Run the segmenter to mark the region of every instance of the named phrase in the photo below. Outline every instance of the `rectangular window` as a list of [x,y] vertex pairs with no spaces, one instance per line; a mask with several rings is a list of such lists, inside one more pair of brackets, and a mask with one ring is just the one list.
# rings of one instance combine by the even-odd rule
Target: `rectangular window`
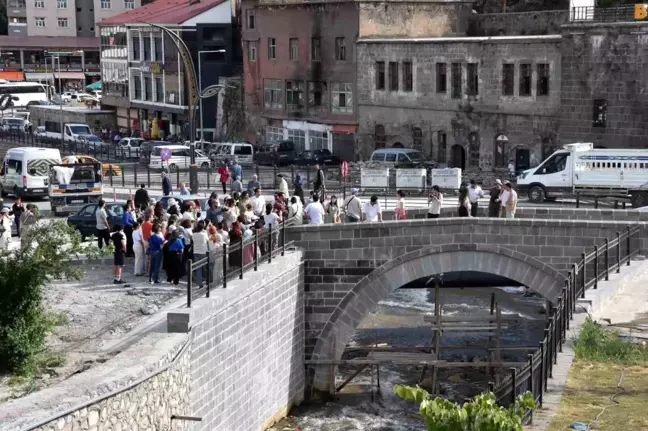
[[276,39],[274,38],[268,38],[268,60],[272,60],[276,59]]
[[461,98],[462,92],[462,63],[451,63],[451,98]]
[[468,95],[472,95],[474,96],[479,94],[479,84],[478,67],[478,63],[467,63],[467,78],[468,82],[467,91]]
[[606,100],[600,99],[595,99],[593,102],[593,122],[592,127],[598,127],[602,128],[606,127],[607,115],[607,104]]
[[148,34],[144,34],[142,38],[143,40],[143,61],[150,61],[151,59],[151,39],[149,35]]
[[514,85],[515,65],[508,63],[503,65],[502,72],[502,95],[507,96],[514,96]]
[[299,48],[298,39],[296,38],[290,38],[289,41],[289,60],[294,61],[298,61],[299,59]]
[[252,63],[256,61],[257,54],[256,47],[256,42],[248,42],[248,61]]
[[412,62],[402,62],[403,74],[403,91],[409,92],[413,91],[413,71]]
[[537,87],[536,96],[545,96],[549,94],[549,70],[550,72],[549,64],[537,64]]
[[264,104],[265,108],[272,109],[283,109],[283,81],[279,80],[269,79],[264,79]]
[[308,83],[308,105],[309,111],[314,112],[320,112],[326,110],[326,82],[318,82],[312,81]]
[[447,93],[447,67],[446,63],[436,63],[436,93]]
[[335,57],[336,61],[346,61],[346,45],[345,38],[343,37],[339,37],[335,38]]
[[101,9],[111,9],[111,0],[101,0],[101,5],[100,3]]
[[153,61],[159,62],[163,62],[162,45],[162,37],[158,36],[153,36],[153,46],[154,56]]
[[57,0],[57,9],[66,9],[67,7],[67,0]]
[[286,107],[295,110],[301,109],[304,105],[304,81],[286,81]]
[[380,61],[375,63],[376,83],[376,90],[384,90],[385,88],[385,62]]
[[153,84],[152,79],[149,75],[144,77],[144,82],[145,94],[144,96],[145,100],[151,101],[155,100],[153,98]]
[[399,87],[399,66],[398,62],[389,62],[389,91],[398,91]]
[[311,38],[311,61],[320,61],[321,59],[321,39],[319,38]]
[[155,97],[154,101],[157,102],[163,103],[164,99],[163,82],[162,77],[155,77]]
[[246,12],[246,25],[247,29],[254,29],[255,27],[255,17],[254,10],[252,9],[247,9]]
[[44,17],[35,17],[35,27],[46,27],[46,22]]
[[332,99],[331,104],[332,112],[337,113],[353,113],[353,92],[351,83],[333,83],[331,86],[331,95]]
[[519,96],[531,96],[531,64],[525,64],[520,64],[519,91]]
[[61,28],[67,28],[68,26],[68,18],[58,18],[58,27]]
[[135,8],[135,4],[134,0],[124,0],[124,9],[129,10],[131,10]]
[[134,99],[137,100],[143,100],[142,95],[142,88],[141,75],[137,74],[133,76],[134,88]]
[[447,134],[443,131],[438,131],[438,148],[437,163],[446,163],[447,157]]
[[130,43],[132,56],[131,59],[133,61],[140,61],[141,59],[141,50],[139,33],[136,33],[130,37]]
[[38,9],[46,7],[45,6],[45,1],[43,0],[35,0],[34,3],[34,8]]

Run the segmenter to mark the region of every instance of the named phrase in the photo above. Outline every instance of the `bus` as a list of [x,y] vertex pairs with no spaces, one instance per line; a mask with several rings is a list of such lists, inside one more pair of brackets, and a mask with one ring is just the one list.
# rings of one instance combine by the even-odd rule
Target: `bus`
[[11,94],[14,99],[13,106],[17,108],[24,107],[46,101],[50,99],[52,89],[50,85],[33,82],[11,82],[1,79],[0,80],[0,95],[7,94]]

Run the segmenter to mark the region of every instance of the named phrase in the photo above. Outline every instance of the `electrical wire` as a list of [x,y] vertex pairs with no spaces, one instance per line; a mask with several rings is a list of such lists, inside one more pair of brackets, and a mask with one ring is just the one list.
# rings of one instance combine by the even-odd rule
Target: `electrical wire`
[[604,412],[606,410],[611,407],[616,406],[620,404],[616,399],[618,395],[625,393],[627,392],[621,385],[623,380],[625,368],[622,368],[618,379],[616,387],[615,392],[611,397],[610,395],[610,400],[612,403],[605,407],[597,414],[592,422],[588,424],[588,428],[592,429],[598,421],[601,416]]

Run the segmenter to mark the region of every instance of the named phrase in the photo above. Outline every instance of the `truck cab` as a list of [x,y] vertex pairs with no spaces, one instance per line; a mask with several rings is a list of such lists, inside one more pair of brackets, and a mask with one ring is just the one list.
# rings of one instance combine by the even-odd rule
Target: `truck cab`
[[[65,123],[63,126],[63,133],[62,140],[69,142],[77,142],[84,136],[93,134],[88,125],[79,123]],[[45,135],[50,138],[61,139],[61,126],[59,122],[51,121],[45,121]]]
[[100,162],[92,163],[81,163],[77,160],[68,160],[74,156],[70,156],[64,163],[52,165],[50,172],[49,190],[48,191],[51,207],[55,215],[77,211],[86,204],[93,203],[97,203],[102,197],[103,192],[102,177],[102,168]]

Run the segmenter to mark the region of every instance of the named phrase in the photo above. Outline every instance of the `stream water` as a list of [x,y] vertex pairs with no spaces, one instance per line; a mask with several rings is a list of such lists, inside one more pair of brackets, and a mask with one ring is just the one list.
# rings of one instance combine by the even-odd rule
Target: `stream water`
[[[273,426],[271,431],[360,431],[425,431],[425,427],[414,403],[404,401],[393,394],[393,385],[398,384],[416,385],[421,377],[421,366],[381,365],[380,370],[380,389],[376,387],[377,379],[375,370],[366,369],[339,393],[335,401],[324,403],[304,404],[292,410],[290,416]],[[421,288],[417,289],[398,289],[381,303],[377,311],[363,319],[348,347],[373,345],[383,343],[394,346],[430,345],[432,334],[431,327],[423,322],[423,315],[434,315],[434,289]],[[519,345],[536,346],[542,337],[545,324],[545,317],[540,310],[546,301],[540,297],[524,295],[524,288],[442,288],[439,292],[444,316],[457,316],[488,312],[490,305],[491,292],[495,293],[503,314],[520,314],[523,320],[502,331],[501,346]],[[487,386],[488,377],[484,374],[484,368],[441,369],[439,373],[439,387],[442,396],[457,401],[461,401],[483,391]],[[470,345],[486,345],[487,337],[483,335],[444,334],[441,339],[441,346],[470,346],[457,350],[441,350],[441,360],[472,361],[475,357],[485,360],[487,353],[482,349]],[[358,368],[353,366],[338,366],[336,385],[341,383]],[[516,352],[511,354],[503,352],[502,359],[506,361],[525,361],[527,352]],[[352,353],[345,353],[345,357],[351,357]]]

